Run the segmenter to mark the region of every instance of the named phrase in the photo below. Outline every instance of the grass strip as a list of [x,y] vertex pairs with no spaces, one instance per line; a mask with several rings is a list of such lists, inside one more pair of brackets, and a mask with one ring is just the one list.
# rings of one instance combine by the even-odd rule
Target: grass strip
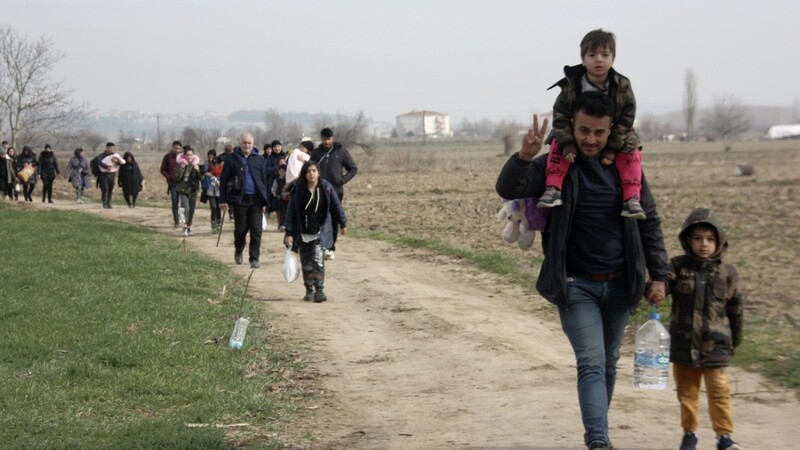
[[[252,319],[244,350],[232,351],[226,345],[234,324],[243,283],[231,276],[225,264],[182,250],[179,242],[140,227],[105,220],[89,214],[59,211],[35,211],[1,206],[0,241],[5,264],[0,265],[0,381],[0,404],[5,413],[0,416],[0,448],[191,448],[220,449],[248,447],[281,448],[264,437],[274,422],[292,410],[291,405],[268,396],[268,386],[275,381],[272,368],[285,363],[286,355],[270,348],[257,327],[266,319],[252,302],[246,302],[244,315]],[[218,425],[245,423],[251,424],[236,431],[235,444],[228,428],[186,426],[195,423]],[[221,286],[227,285],[227,300],[220,301]]]

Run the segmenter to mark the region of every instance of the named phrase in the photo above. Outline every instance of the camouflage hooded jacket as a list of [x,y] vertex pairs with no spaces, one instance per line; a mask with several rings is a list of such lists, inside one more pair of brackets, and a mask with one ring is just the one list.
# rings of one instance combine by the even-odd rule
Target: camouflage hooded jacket
[[[671,341],[670,358],[672,362],[699,368],[724,367],[728,366],[735,347],[741,343],[743,323],[743,298],[737,287],[738,277],[734,266],[722,262],[722,257],[727,248],[727,240],[725,232],[711,210],[699,207],[693,211],[682,225],[679,238],[686,255],[671,258],[671,271],[668,282],[673,301],[670,328]],[[694,255],[691,249],[689,232],[693,226],[701,223],[712,226],[717,231],[717,251],[708,258],[701,258]]]
[[[636,103],[630,80],[611,68],[608,75],[609,83],[608,92],[614,103],[613,123],[610,135],[604,152],[617,152],[621,151],[629,153],[638,148],[640,144],[638,136],[633,129],[636,110]],[[581,93],[581,80],[586,72],[584,65],[564,66],[565,77],[548,88],[548,90],[558,85],[562,90],[554,103],[553,112],[553,130],[547,141],[547,143],[554,137],[565,155],[577,152],[573,134],[572,119],[573,113],[572,108],[576,99]]]

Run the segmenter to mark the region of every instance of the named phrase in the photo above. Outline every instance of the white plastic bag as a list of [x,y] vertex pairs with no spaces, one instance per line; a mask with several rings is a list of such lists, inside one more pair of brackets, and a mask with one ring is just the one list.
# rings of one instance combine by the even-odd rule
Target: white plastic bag
[[262,213],[262,230],[267,230],[267,228],[268,226],[266,213]]
[[298,279],[300,272],[300,266],[297,255],[289,249],[287,249],[284,262],[284,267],[283,274],[285,279],[288,284]]

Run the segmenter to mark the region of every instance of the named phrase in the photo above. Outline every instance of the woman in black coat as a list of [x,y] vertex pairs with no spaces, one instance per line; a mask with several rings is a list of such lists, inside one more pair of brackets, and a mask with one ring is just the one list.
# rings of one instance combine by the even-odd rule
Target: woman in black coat
[[16,190],[17,178],[16,152],[13,147],[9,147],[6,154],[6,158],[0,162],[0,164],[6,164],[6,181],[4,194],[7,199],[12,200],[10,199],[18,200],[18,191]]
[[125,152],[123,156],[125,164],[119,167],[118,186],[122,188],[125,200],[129,208],[135,208],[138,194],[142,189],[144,183],[144,179],[139,166],[131,152]]
[[38,163],[35,154],[29,146],[24,146],[21,154],[17,158],[16,162],[17,166],[16,170],[18,175],[21,172],[29,166],[34,172],[26,179],[20,178],[20,182],[22,183],[23,193],[25,201],[32,202],[32,193],[35,188],[36,182],[37,170]]
[[39,157],[38,163],[39,169],[39,175],[43,183],[42,200],[43,204],[45,202],[45,198],[47,198],[48,203],[53,203],[52,196],[53,184],[57,174],[60,174],[60,172],[56,158],[49,144],[46,144],[42,152]]

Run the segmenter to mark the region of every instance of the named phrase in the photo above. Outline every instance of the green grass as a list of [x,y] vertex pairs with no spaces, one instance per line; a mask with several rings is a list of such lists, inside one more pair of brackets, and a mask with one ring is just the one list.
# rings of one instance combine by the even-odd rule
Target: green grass
[[[0,242],[5,263],[0,266],[0,379],[0,448],[192,448],[219,449],[239,447],[281,448],[278,442],[266,442],[250,435],[263,430],[292,410],[291,406],[268,396],[273,366],[285,363],[286,355],[267,346],[257,328],[265,319],[251,302],[245,306],[244,315],[252,319],[243,351],[230,350],[226,344],[236,318],[243,282],[232,278],[225,265],[189,252],[184,254],[176,241],[139,227],[104,220],[88,214],[53,211],[34,211],[0,206]],[[221,428],[187,428],[186,423],[226,424],[246,422],[252,426],[237,432],[237,442],[233,444]],[[227,284],[227,300],[218,304],[220,287]]]

